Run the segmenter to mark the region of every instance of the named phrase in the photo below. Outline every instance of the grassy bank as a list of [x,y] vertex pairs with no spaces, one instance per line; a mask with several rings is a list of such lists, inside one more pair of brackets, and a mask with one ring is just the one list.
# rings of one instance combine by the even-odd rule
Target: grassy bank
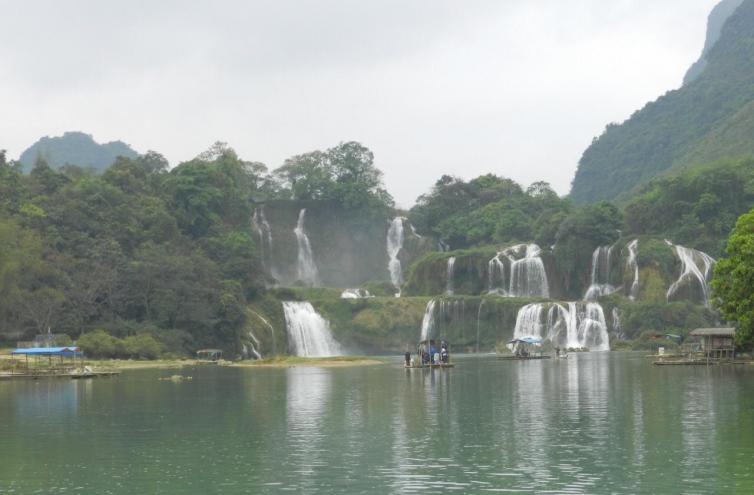
[[237,367],[248,367],[252,368],[257,367],[279,368],[300,367],[345,367],[366,366],[381,365],[386,363],[382,360],[360,356],[347,356],[316,358],[310,358],[290,356],[280,356],[272,358],[253,361],[243,361],[222,363],[228,366]]

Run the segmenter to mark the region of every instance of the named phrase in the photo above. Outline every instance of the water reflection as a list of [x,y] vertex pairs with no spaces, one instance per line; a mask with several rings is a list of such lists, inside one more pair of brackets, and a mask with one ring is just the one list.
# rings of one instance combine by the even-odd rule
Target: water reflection
[[323,450],[320,444],[325,438],[324,419],[332,385],[330,371],[326,369],[314,368],[291,368],[286,370],[286,411],[287,425],[286,436],[288,443],[288,457],[287,462],[291,464],[289,474],[296,475],[298,485],[300,489],[305,490],[310,487],[315,470],[327,466],[321,457]]
[[12,489],[19,493],[78,491],[85,493],[316,493],[339,494],[372,493],[484,493],[506,491],[521,493],[681,493],[750,492],[750,461],[754,456],[754,383],[752,369],[659,369],[641,356],[589,353],[562,360],[513,362],[487,357],[458,357],[454,370],[403,370],[399,364],[371,368],[331,369],[246,370],[209,367],[193,370],[194,380],[179,385],[158,380],[161,372],[140,372],[86,384],[68,382],[0,383],[0,493]]

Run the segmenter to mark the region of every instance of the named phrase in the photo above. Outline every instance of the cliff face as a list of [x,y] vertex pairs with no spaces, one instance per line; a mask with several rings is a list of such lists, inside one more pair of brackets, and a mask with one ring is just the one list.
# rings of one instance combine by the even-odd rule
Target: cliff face
[[707,32],[703,51],[698,61],[691,66],[684,77],[684,86],[697,78],[704,70],[708,64],[707,56],[720,38],[724,24],[728,19],[743,2],[743,0],[722,0],[719,4],[714,7],[708,18]]
[[[712,160],[749,154],[754,151],[753,141],[748,133],[750,126],[739,132],[740,125],[749,126],[748,107],[754,100],[754,0],[725,0],[710,18],[710,39],[699,63],[689,71],[686,84],[678,90],[671,91],[635,113],[625,123],[609,125],[583,154],[572,185],[571,197],[577,203],[581,204],[605,200],[624,199],[639,186],[662,173],[687,166],[700,159]],[[722,136],[727,140],[724,149],[717,146],[715,136]]]

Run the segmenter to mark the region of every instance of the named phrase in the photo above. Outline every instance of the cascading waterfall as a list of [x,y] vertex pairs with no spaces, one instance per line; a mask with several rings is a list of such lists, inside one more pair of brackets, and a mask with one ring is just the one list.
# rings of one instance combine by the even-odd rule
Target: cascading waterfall
[[451,257],[447,259],[446,277],[447,275],[446,286],[446,295],[454,295],[454,268],[456,257]]
[[514,338],[533,337],[550,340],[553,345],[565,348],[586,348],[592,351],[600,351],[609,350],[609,337],[607,331],[607,325],[602,307],[598,303],[569,302],[567,308],[559,304],[550,304],[540,303],[526,305],[518,311],[514,333]]
[[271,255],[273,243],[272,236],[272,230],[270,225],[266,218],[264,207],[264,205],[261,205],[255,209],[252,218],[252,226],[259,236],[260,244],[261,258],[263,266],[267,269],[274,278],[276,278],[274,267],[272,265]]
[[283,303],[283,307],[290,347],[293,354],[297,356],[308,357],[326,357],[343,355],[343,350],[339,343],[333,338],[328,321],[318,314],[309,302],[300,302],[288,301]]
[[269,329],[272,341],[273,354],[277,354],[275,334],[274,328],[268,320],[260,314],[253,310],[249,309],[249,311],[265,324],[265,326]]
[[428,340],[432,335],[434,329],[435,323],[435,312],[436,300],[432,299],[428,303],[426,307],[422,322],[420,338],[420,341]]
[[480,349],[479,343],[480,337],[480,325],[482,308],[483,308],[485,301],[483,298],[479,305],[478,309],[476,327],[476,352],[478,353]]
[[310,242],[304,227],[306,208],[300,210],[296,227],[294,231],[297,239],[298,247],[297,276],[298,280],[310,287],[316,287],[319,283],[319,273],[314,258]]
[[488,263],[488,293],[503,296],[508,296],[508,285],[506,277],[506,269],[504,261],[500,258],[505,254],[502,252],[498,252]]
[[544,338],[543,332],[544,328],[542,317],[544,306],[543,304],[530,304],[521,308],[517,315],[513,338],[518,339],[527,337],[540,338]]
[[621,325],[620,315],[618,307],[614,307],[612,310],[612,325],[613,331],[615,335],[619,340],[625,340],[625,335],[622,329],[622,323]]
[[256,349],[260,347],[259,341],[253,333],[253,332],[249,331],[248,334],[250,341],[248,346],[245,344],[243,345],[244,353],[247,356],[251,355],[258,360],[262,359],[261,353]]
[[373,297],[367,289],[345,289],[341,294],[341,299],[364,299]]
[[628,244],[629,255],[627,261],[627,266],[633,273],[633,280],[629,292],[629,299],[633,301],[638,297],[639,287],[639,278],[638,255],[638,238]]
[[609,350],[609,338],[607,330],[607,325],[602,307],[598,303],[590,302],[585,304],[572,302],[568,305],[569,315],[566,347],[571,348],[585,348],[596,351],[605,351]]
[[[674,249],[681,262],[682,267],[680,276],[669,288],[666,295],[668,302],[678,298],[680,289],[687,288],[693,291],[696,287],[700,292],[701,297],[705,306],[709,307],[709,282],[712,275],[712,271],[716,261],[707,254],[697,250],[678,245],[673,245]],[[668,240],[668,244],[672,245]]]
[[611,246],[602,246],[597,248],[593,253],[591,271],[591,283],[584,297],[585,301],[594,301],[598,298],[615,292],[615,287],[609,284],[612,252],[615,245]]
[[390,274],[391,282],[398,292],[396,295],[400,296],[400,289],[403,283],[402,270],[401,262],[399,258],[399,254],[403,247],[404,237],[404,217],[395,217],[391,223],[387,236],[387,252],[389,260],[388,265],[388,269]]
[[[511,262],[510,271],[511,272],[510,279],[509,296],[514,297],[538,297],[549,298],[549,287],[546,273],[543,262],[540,256],[542,250],[535,244],[515,246],[505,251]],[[525,249],[525,253],[523,258],[517,259],[513,259],[513,253],[519,254]]]

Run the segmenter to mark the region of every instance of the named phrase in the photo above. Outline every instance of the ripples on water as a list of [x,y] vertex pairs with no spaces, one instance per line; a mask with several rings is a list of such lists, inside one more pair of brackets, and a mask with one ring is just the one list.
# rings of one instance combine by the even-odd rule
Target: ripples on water
[[453,370],[402,370],[399,365],[346,369],[293,368],[286,370],[197,369],[191,382],[173,383],[156,380],[171,371],[134,371],[114,380],[70,382],[54,381],[0,383],[0,493],[388,493],[693,493],[754,492],[750,468],[754,455],[754,376],[748,367],[654,369],[642,355],[593,353],[569,356],[568,360],[509,362],[489,357],[461,357]]

